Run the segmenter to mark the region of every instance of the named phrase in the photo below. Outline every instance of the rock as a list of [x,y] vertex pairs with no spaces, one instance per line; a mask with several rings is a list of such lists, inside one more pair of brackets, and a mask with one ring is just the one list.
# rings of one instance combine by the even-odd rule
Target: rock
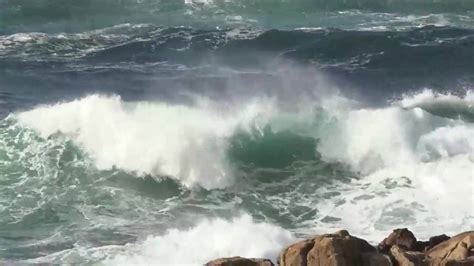
[[466,263],[462,261],[465,260],[472,259],[468,257],[474,256],[474,231],[468,231],[470,232],[465,232],[453,237],[452,238],[437,245],[426,252],[426,255],[433,265],[464,265],[462,264],[453,264],[456,263]]
[[279,257],[279,266],[292,266],[307,265],[307,255],[310,250],[314,247],[314,239],[308,239],[293,244],[288,247],[282,251]]
[[418,241],[417,244],[416,250],[419,251],[425,252],[440,243],[450,239],[451,238],[444,234],[442,235],[441,235],[430,237],[428,241]]
[[398,266],[417,266],[428,265],[428,262],[426,262],[424,253],[420,252],[412,251],[407,251],[405,250],[401,247],[397,245],[393,245],[390,250],[390,254]]
[[374,247],[364,240],[350,235],[347,231],[342,230],[332,234],[328,234],[316,236],[311,239],[299,242],[290,246],[283,251],[280,256],[279,261],[280,266],[351,266],[364,265],[364,256],[368,253],[374,252],[376,251]]
[[266,259],[260,259],[236,257],[232,257],[228,258],[222,258],[211,261],[207,263],[206,262],[206,266],[274,266],[274,265],[270,260]]
[[389,256],[381,253],[375,252],[368,252],[370,253],[366,253],[362,254],[363,261],[363,265],[366,266],[393,266],[393,264]]
[[446,266],[473,266],[474,264],[474,256],[471,256],[466,259],[455,261],[450,261],[446,263]]
[[378,249],[383,252],[388,252],[391,248],[391,247],[396,245],[405,249],[406,250],[415,250],[417,245],[417,241],[413,233],[406,228],[401,228],[403,229],[396,229],[386,238],[378,245]]

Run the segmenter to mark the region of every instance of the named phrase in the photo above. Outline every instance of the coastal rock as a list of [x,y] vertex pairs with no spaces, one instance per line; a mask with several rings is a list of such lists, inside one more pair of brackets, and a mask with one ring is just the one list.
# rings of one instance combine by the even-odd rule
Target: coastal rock
[[378,250],[382,252],[387,252],[395,245],[403,248],[406,250],[415,250],[417,245],[417,241],[416,238],[413,233],[406,228],[402,228],[400,229],[396,229],[386,238],[378,245]]
[[442,235],[441,235],[430,237],[428,241],[418,241],[417,244],[417,251],[425,252],[435,246],[445,241],[450,239],[450,237],[444,234]]
[[375,252],[368,252],[370,253],[366,253],[362,254],[363,261],[363,265],[366,266],[394,266],[389,256],[381,253]]
[[396,263],[396,265],[403,266],[417,266],[428,265],[428,264],[425,259],[425,254],[421,252],[411,251],[407,251],[400,247],[401,246],[393,245],[390,250],[390,254]]
[[450,261],[446,263],[446,266],[473,266],[474,264],[474,256],[471,256],[466,259],[454,261]]
[[266,259],[245,258],[241,257],[232,257],[228,258],[222,258],[211,261],[207,263],[206,262],[206,266],[274,266],[274,265],[270,260]]
[[292,266],[307,265],[307,256],[309,251],[313,248],[315,243],[314,239],[309,239],[300,241],[291,245],[282,251],[279,258],[279,266]]
[[301,241],[290,246],[283,251],[280,256],[279,261],[279,266],[304,266],[308,265],[313,266],[351,266],[364,265],[364,259],[366,253],[375,252],[375,248],[364,240],[350,235],[345,229],[332,234],[327,234],[313,237],[312,239]]
[[[466,265],[458,263],[469,263],[469,259],[472,263],[472,258],[469,257],[474,257],[474,231],[468,231],[455,236],[450,239],[439,244],[427,251],[426,255],[433,265]],[[474,265],[474,264],[466,264],[469,265]]]

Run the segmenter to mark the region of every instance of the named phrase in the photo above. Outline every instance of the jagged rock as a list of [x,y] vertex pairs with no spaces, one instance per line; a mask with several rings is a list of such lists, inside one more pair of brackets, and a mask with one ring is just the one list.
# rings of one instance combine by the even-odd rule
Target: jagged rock
[[386,252],[390,250],[392,246],[396,245],[402,247],[406,250],[415,250],[417,243],[417,241],[413,233],[406,228],[402,228],[400,229],[396,229],[386,238],[378,245],[378,249],[383,252]]
[[364,254],[376,251],[374,247],[364,240],[350,235],[345,229],[332,234],[327,234],[313,237],[314,238],[296,243],[283,250],[280,256],[279,261],[280,266],[304,266],[308,265],[313,266],[351,266],[364,265]]
[[237,257],[231,257],[229,258],[222,258],[211,261],[206,264],[206,266],[274,266],[274,265],[270,260],[266,259],[260,259]]
[[472,258],[468,258],[474,256],[474,231],[468,231],[455,236],[450,239],[439,244],[427,251],[426,255],[432,263],[432,265],[466,265],[464,264],[456,264],[461,262]]
[[420,252],[412,251],[407,251],[402,248],[402,247],[396,245],[392,246],[390,250],[390,254],[398,266],[417,266],[428,265],[428,263],[426,262],[424,253]]
[[444,234],[442,235],[441,235],[430,237],[428,241],[418,241],[416,250],[419,251],[425,252],[440,243],[450,239],[450,237]]

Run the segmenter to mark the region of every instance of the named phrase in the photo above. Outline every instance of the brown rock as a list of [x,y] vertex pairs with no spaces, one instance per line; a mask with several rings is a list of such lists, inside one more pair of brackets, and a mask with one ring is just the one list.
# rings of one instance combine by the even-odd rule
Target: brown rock
[[414,250],[416,249],[417,241],[413,233],[406,228],[401,228],[403,229],[396,229],[386,238],[378,245],[378,249],[383,252],[386,252],[390,250],[392,246],[396,245],[402,247],[406,250]]
[[314,244],[314,239],[308,239],[293,244],[288,247],[282,251],[279,257],[279,266],[294,266],[307,265],[307,255],[309,251],[313,248]]
[[364,265],[364,254],[366,253],[375,252],[375,248],[364,240],[351,236],[345,229],[332,234],[327,234],[315,237],[311,239],[299,242],[290,246],[283,251],[280,256],[279,261],[280,266],[351,266]]
[[468,231],[470,232],[465,232],[453,237],[452,238],[437,245],[426,252],[427,257],[429,258],[433,265],[459,265],[454,263],[460,263],[464,260],[471,259],[468,257],[474,256],[474,231]]
[[424,253],[413,251],[407,251],[402,248],[402,247],[396,245],[392,246],[390,250],[390,254],[398,266],[420,266],[427,265],[429,264],[425,261],[425,257]]
[[466,259],[455,261],[450,261],[446,263],[446,266],[473,266],[474,264],[474,256],[471,256]]
[[274,265],[270,260],[266,259],[257,259],[251,258],[253,259],[238,257],[232,257],[228,258],[222,258],[211,261],[207,263],[206,262],[206,266],[274,266]]

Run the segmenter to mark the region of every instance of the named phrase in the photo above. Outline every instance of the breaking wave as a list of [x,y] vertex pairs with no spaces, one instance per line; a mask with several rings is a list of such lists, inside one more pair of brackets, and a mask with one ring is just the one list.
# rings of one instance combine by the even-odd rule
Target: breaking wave
[[[151,260],[173,263],[201,263],[212,258],[233,255],[275,257],[275,252],[295,237],[287,231],[269,223],[285,224],[285,218],[290,220],[292,231],[307,234],[345,228],[355,234],[374,240],[379,239],[396,226],[410,226],[422,238],[437,233],[454,233],[460,230],[468,230],[472,223],[472,205],[463,202],[473,195],[474,125],[460,116],[451,118],[452,110],[441,109],[435,112],[429,108],[446,98],[470,111],[471,91],[459,96],[424,91],[404,98],[386,107],[369,108],[340,96],[334,96],[291,110],[282,109],[273,99],[255,99],[244,104],[229,106],[198,98],[194,105],[174,105],[157,102],[126,102],[115,96],[92,95],[75,101],[39,106],[28,111],[12,114],[2,122],[2,153],[5,158],[2,171],[9,175],[15,175],[12,169],[40,173],[37,178],[28,178],[29,182],[50,183],[64,167],[81,177],[86,170],[87,180],[68,179],[55,182],[69,182],[67,190],[76,191],[76,184],[94,186],[95,171],[104,171],[100,182],[126,182],[125,186],[137,187],[145,193],[166,199],[158,213],[175,213],[182,208],[193,208],[196,198],[185,196],[191,191],[205,198],[205,213],[236,205],[229,217],[235,217],[235,211],[250,212],[257,222],[246,216],[230,220],[212,219],[199,222],[186,223],[186,229],[179,225],[162,233],[156,232],[134,244],[85,248],[78,246],[36,259],[32,262],[71,261],[85,254],[96,262],[145,264]],[[195,246],[195,240],[206,238],[206,250],[184,256],[179,255]],[[174,185],[161,181],[157,184],[149,180],[150,176],[158,180],[168,178],[183,186],[182,191]],[[27,224],[29,215],[11,213],[11,218]],[[46,204],[39,207],[32,206],[30,215],[39,215],[48,208]],[[238,245],[251,236],[256,246]],[[346,166],[352,173],[348,179],[340,179]],[[170,246],[177,247],[180,252],[166,252]],[[117,188],[112,188],[114,197],[122,195]],[[207,188],[209,194],[201,194],[199,187]],[[142,190],[151,186],[158,194]],[[96,195],[109,195],[109,188]],[[92,212],[80,207],[84,215]],[[189,202],[175,205],[174,200]],[[454,199],[449,195],[466,195]],[[18,186],[27,193],[22,182]],[[38,191],[38,196],[49,195]]]
[[[271,99],[261,99],[230,108],[224,109],[207,101],[193,106],[175,105],[147,102],[123,102],[119,97],[91,96],[70,102],[38,107],[14,116],[20,124],[36,130],[42,138],[47,139],[57,133],[66,135],[92,156],[98,169],[108,169],[115,167],[142,175],[147,174],[172,177],[189,186],[197,184],[207,188],[223,187],[232,183],[232,165],[227,157],[232,156],[241,161],[255,164],[278,153],[282,164],[291,164],[291,157],[306,160],[314,159],[320,154],[324,160],[344,162],[357,172],[367,173],[401,164],[427,162],[457,155],[472,155],[474,130],[469,120],[445,118],[455,112],[459,112],[460,106],[464,113],[470,114],[473,108],[470,91],[464,98],[447,95],[429,98],[427,91],[400,101],[402,108],[395,105],[378,109],[356,108],[349,105],[346,100],[330,101],[332,106],[312,106],[301,108],[295,112],[281,111]],[[287,155],[274,151],[291,145]],[[444,106],[433,111],[434,106]]]

